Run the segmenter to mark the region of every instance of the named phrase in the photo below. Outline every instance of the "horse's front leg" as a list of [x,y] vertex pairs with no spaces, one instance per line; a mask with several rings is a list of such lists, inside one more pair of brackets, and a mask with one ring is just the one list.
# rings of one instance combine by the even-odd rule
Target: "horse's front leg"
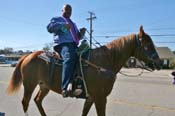
[[82,115],[83,116],[87,116],[88,113],[93,103],[93,101],[89,96],[88,100],[87,98],[84,104]]
[[96,98],[95,99],[94,101],[97,113],[98,116],[105,116],[106,114],[106,106],[107,100],[106,96],[100,96]]

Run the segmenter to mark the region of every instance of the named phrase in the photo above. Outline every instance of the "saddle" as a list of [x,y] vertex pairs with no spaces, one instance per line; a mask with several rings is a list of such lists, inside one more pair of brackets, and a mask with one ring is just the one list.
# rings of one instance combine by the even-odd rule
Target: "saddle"
[[[87,67],[89,66],[85,63],[82,63],[81,61],[81,64],[79,60],[77,64],[76,63],[76,68],[74,74],[74,79],[72,83],[72,90],[74,91],[78,89],[81,89],[82,91],[80,95],[75,95],[77,96],[72,95],[71,97],[81,98],[85,99],[84,98],[86,99],[88,95],[87,96],[87,91],[85,87],[86,87],[84,78],[80,77],[83,75],[81,71],[80,70],[80,66],[83,70],[85,66],[86,67]],[[56,66],[61,66],[62,68],[63,59],[61,59],[60,55],[54,52],[45,52],[39,55],[38,56],[38,57],[47,62],[50,64],[49,67],[50,65],[49,70],[49,76],[48,78],[50,83],[53,83],[53,73]],[[78,56],[81,57],[81,55]],[[82,64],[82,66],[79,65]],[[86,55],[87,57],[87,52]]]

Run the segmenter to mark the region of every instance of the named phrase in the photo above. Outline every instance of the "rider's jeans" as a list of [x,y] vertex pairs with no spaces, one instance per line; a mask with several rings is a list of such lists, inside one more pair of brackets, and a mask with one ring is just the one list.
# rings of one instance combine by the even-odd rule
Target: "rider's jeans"
[[73,77],[74,71],[78,56],[77,55],[76,51],[77,47],[75,43],[64,43],[60,44],[58,48],[60,49],[55,49],[61,56],[64,61],[63,60],[62,75],[62,90],[66,90],[69,83],[73,81]]

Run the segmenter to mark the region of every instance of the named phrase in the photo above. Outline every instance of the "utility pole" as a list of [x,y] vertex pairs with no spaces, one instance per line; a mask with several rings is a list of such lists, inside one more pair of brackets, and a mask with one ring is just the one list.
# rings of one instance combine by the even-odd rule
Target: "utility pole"
[[92,24],[92,20],[96,19],[95,13],[89,11],[88,13],[90,14],[90,17],[85,20],[89,20],[90,22],[90,48],[92,48],[92,31],[93,33]]

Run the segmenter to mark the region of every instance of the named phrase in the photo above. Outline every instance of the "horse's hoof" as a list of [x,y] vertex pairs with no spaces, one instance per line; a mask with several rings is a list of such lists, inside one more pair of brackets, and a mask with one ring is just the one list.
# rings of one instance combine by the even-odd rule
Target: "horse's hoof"
[[25,116],[28,116],[28,112],[27,113],[26,111]]

